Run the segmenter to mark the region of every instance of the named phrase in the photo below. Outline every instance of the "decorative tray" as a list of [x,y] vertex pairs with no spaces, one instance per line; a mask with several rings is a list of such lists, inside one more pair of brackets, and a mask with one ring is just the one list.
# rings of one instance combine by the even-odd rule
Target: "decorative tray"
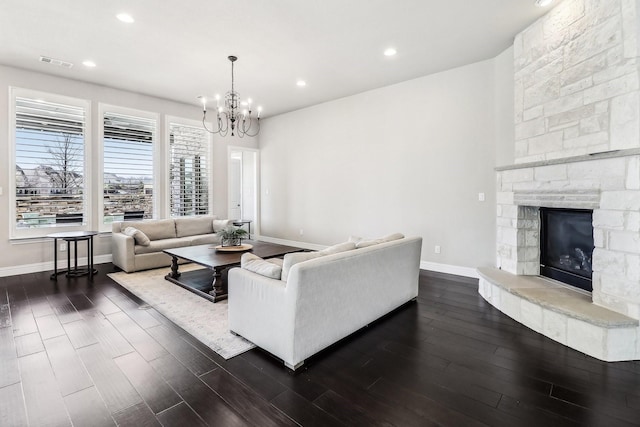
[[253,245],[249,244],[241,244],[243,245],[235,246],[224,246],[220,245],[213,247],[216,251],[225,252],[240,252],[249,250],[253,248]]

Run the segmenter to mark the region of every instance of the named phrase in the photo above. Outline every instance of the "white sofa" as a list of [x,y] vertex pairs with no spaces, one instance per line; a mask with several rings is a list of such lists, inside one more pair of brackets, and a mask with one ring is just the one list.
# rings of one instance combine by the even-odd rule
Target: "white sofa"
[[[421,237],[411,237],[324,256],[295,264],[289,269],[286,281],[269,278],[243,268],[234,268],[229,271],[228,282],[229,302],[228,321],[232,332],[245,338],[283,360],[287,367],[294,370],[303,364],[304,360],[409,301],[417,297],[420,258],[422,242]],[[287,263],[287,254],[284,261],[285,267]]]
[[[219,220],[214,216],[198,216],[194,217],[182,217],[174,219],[136,221],[114,222],[112,226],[112,263],[126,272],[133,272],[142,270],[167,266],[171,265],[171,257],[161,252],[166,249],[196,245],[219,243],[220,239],[215,233],[226,227],[230,221],[226,220]],[[149,239],[148,243],[142,238],[125,234],[125,230],[130,227],[141,232]]]

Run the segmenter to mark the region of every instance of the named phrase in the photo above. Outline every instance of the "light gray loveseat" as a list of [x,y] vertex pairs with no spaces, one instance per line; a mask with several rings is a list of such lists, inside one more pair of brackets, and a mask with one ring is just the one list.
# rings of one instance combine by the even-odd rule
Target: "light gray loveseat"
[[[117,222],[112,223],[112,263],[126,272],[131,272],[160,267],[169,266],[171,262],[171,257],[163,253],[164,249],[206,244],[218,244],[220,240],[216,233],[230,224],[228,220],[219,220],[214,216],[198,216],[172,219]],[[130,227],[140,231],[150,240],[147,245],[145,239],[125,234],[125,230]]]
[[[409,237],[380,243],[337,253],[330,251],[325,254],[289,254],[284,257],[282,275],[287,281],[269,277],[243,268],[234,268],[229,271],[228,283],[229,299],[228,318],[230,331],[240,335],[283,360],[285,365],[294,370],[304,363],[305,359],[365,326],[416,297],[418,293],[418,282],[422,241],[421,237]],[[309,259],[293,264],[297,259],[301,259]],[[273,268],[263,268],[271,272]]]

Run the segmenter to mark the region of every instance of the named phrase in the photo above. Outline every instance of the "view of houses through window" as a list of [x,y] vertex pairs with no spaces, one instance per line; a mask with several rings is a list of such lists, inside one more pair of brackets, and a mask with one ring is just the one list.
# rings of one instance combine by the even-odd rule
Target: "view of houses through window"
[[104,189],[103,202],[104,211],[103,219],[105,223],[127,219],[148,219],[153,217],[153,148],[155,141],[156,120],[119,114],[111,112],[106,112],[103,117],[104,132],[103,141],[103,163],[104,167],[103,180]]
[[[91,163],[88,159],[89,101],[43,95],[23,90],[16,90],[14,97],[15,119],[13,149],[15,165],[15,224],[16,236],[34,236],[48,233],[29,229],[76,225],[90,225],[89,206],[91,199],[87,178],[91,172]],[[168,167],[158,168],[154,164],[154,153],[157,142],[157,119],[151,114],[122,114],[120,109],[107,107],[101,115],[102,137],[102,177],[90,176],[102,181],[102,202],[101,229],[111,222],[133,219],[148,219],[154,216],[154,182],[164,176],[168,181],[168,212],[172,217],[210,214],[209,188],[210,172],[209,137],[201,127],[176,123],[173,119],[168,126]]]
[[15,106],[16,115],[15,130],[15,195],[16,228],[46,227],[58,224],[82,224],[84,220],[85,204],[84,195],[85,191],[84,168],[85,120],[86,112],[83,107],[55,103],[21,97],[16,97]]
[[208,172],[209,156],[208,139],[204,129],[175,123],[170,123],[169,149],[170,155],[169,175],[170,185],[170,207],[171,217],[209,214],[208,179]]
[[[42,98],[29,92],[29,96],[18,96],[24,92],[17,91],[15,98],[15,134],[14,145],[16,174],[15,179],[15,230],[21,230],[72,225],[79,226],[89,223],[89,189],[85,175],[91,172],[87,149],[89,101],[62,98],[68,102],[52,102],[43,94]],[[121,113],[122,109],[107,106],[101,116],[102,136],[102,183],[102,209],[101,221],[105,226],[114,221],[152,218],[154,214],[154,180],[159,179],[155,175],[154,156],[157,134],[157,119],[150,114]],[[210,156],[209,137],[201,127],[187,125],[171,119],[168,126],[168,168],[161,168],[160,174],[168,178],[168,195],[169,213],[172,217],[210,214],[209,184],[210,176]]]

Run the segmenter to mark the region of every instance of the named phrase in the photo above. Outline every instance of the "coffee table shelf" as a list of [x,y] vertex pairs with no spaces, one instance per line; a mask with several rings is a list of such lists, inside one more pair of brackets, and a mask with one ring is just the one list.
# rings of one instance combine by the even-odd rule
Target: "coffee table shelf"
[[[245,244],[252,245],[251,249],[243,251],[224,252],[213,249],[214,247],[210,244],[163,250],[163,252],[172,257],[171,271],[164,278],[169,281],[215,302],[226,299],[228,295],[226,281],[222,275],[225,270],[239,265],[242,254],[250,252],[262,258],[269,258],[282,256],[288,253],[305,251],[301,248],[258,241],[245,241]],[[211,291],[204,293],[202,284],[195,286],[183,278],[179,268],[180,260],[196,263],[212,270],[211,283]]]

